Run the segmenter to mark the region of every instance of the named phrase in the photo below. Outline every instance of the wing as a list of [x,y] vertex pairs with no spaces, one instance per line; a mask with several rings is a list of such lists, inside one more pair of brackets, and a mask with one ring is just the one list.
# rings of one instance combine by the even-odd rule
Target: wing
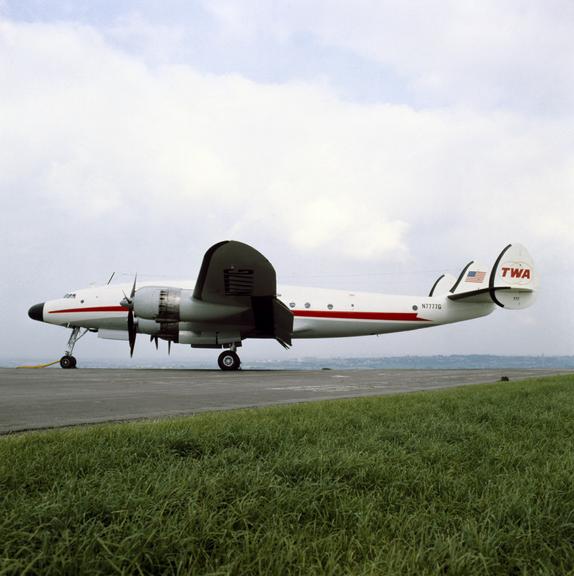
[[194,292],[194,299],[217,303],[230,304],[233,299],[244,297],[276,296],[276,275],[273,266],[263,255],[249,245],[234,241],[225,241],[214,245],[205,253]]
[[271,263],[259,252],[249,245],[235,241],[225,241],[214,245],[205,253],[193,295],[194,300],[213,305],[228,305],[248,308],[251,326],[244,337],[267,338],[276,338],[282,345],[290,345],[293,326],[293,314],[276,298],[276,273]]

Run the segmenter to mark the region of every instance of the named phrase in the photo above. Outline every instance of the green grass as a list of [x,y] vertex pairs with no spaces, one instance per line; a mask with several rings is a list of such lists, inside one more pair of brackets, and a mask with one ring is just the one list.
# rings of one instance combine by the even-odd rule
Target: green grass
[[512,382],[390,397],[335,401],[276,408],[216,413],[168,421],[97,426],[0,437],[0,574],[189,574],[574,574],[574,375],[523,382]]

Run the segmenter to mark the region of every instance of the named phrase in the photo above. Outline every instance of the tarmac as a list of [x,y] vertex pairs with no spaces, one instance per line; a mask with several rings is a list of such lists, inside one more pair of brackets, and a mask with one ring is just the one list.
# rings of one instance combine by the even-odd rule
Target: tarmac
[[86,369],[66,370],[51,368],[33,370],[6,368],[0,370],[0,434],[30,430],[117,421],[164,418],[210,411],[285,404],[330,399],[384,395],[496,382],[506,375],[511,381],[572,372],[565,370],[535,369],[513,370],[350,370],[292,371],[243,370],[235,372],[223,372],[218,370],[124,369]]

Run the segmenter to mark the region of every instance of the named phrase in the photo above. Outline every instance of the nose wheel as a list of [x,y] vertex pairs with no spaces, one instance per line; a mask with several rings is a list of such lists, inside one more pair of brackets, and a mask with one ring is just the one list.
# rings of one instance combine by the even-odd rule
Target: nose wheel
[[235,351],[227,350],[222,352],[218,358],[218,364],[221,370],[227,371],[238,370],[241,364],[240,358]]
[[71,369],[76,368],[77,362],[76,358],[74,356],[68,355],[64,355],[60,360],[60,364],[61,368],[66,369]]

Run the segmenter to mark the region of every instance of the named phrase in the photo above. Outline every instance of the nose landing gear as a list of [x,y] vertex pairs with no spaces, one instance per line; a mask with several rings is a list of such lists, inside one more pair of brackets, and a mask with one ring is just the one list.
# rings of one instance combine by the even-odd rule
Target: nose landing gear
[[71,369],[76,368],[77,362],[76,358],[72,354],[76,342],[88,332],[88,329],[84,329],[84,331],[80,334],[80,327],[74,327],[68,341],[67,347],[66,351],[64,355],[60,360],[60,364],[61,368],[66,369]]

